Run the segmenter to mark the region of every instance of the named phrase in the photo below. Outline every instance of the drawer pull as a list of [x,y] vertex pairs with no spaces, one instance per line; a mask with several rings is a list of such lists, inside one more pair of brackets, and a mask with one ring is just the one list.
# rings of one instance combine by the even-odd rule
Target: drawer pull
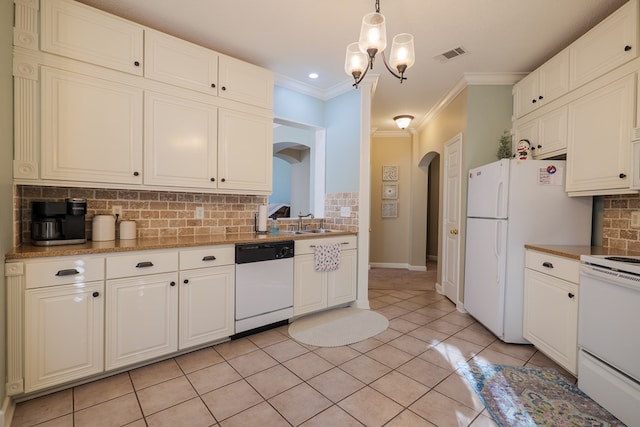
[[137,263],[136,268],[140,268],[153,267],[154,264],[152,262],[146,261],[148,262],[141,262]]
[[553,264],[550,262],[543,262],[542,265],[543,267],[550,268],[554,268]]
[[93,292],[92,295],[94,298],[95,298],[99,297],[100,293],[96,291],[97,292]]
[[573,299],[575,295],[572,293],[568,293],[568,298]]
[[56,273],[56,276],[67,276],[79,274],[79,271],[76,269],[63,269],[65,270],[61,270]]
[[216,257],[212,255],[208,255],[210,256],[204,256],[202,259],[202,261],[212,261],[216,260]]

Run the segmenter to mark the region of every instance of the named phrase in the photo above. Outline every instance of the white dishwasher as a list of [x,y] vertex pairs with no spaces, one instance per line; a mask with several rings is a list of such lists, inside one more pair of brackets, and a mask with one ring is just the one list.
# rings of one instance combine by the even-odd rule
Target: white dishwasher
[[235,286],[236,290],[235,329],[236,334],[293,318],[293,273],[294,241],[289,241],[237,244],[235,249],[236,275]]

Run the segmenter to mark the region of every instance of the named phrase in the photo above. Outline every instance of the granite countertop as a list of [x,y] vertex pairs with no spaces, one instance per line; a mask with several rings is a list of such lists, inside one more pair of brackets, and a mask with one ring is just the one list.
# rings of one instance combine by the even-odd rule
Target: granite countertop
[[604,255],[627,256],[638,256],[640,253],[622,249],[610,248],[606,248],[598,246],[589,246],[583,245],[579,246],[563,245],[549,245],[529,244],[525,244],[525,248],[547,253],[572,259],[579,260],[581,255]]
[[133,240],[119,240],[100,242],[88,241],[84,244],[52,246],[45,247],[28,244],[22,244],[5,255],[5,260],[47,257],[67,256],[147,250],[180,248],[215,245],[272,241],[295,240],[350,235],[358,234],[354,232],[332,230],[331,232],[325,233],[294,234],[288,233],[270,233],[266,234],[246,233],[171,237],[151,238],[140,238]]

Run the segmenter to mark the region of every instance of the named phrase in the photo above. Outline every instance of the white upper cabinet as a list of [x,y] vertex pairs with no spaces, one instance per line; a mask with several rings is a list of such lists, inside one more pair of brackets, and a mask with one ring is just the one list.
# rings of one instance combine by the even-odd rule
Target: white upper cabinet
[[575,42],[569,47],[570,57],[570,86],[572,90],[635,58],[638,51],[638,1],[629,1],[623,6]]
[[220,108],[219,112],[218,135],[218,189],[240,189],[252,191],[271,191],[272,186],[273,148],[273,121],[269,118]]
[[227,56],[221,55],[219,58],[219,89],[218,93],[220,97],[268,109],[273,109],[273,92],[274,86],[273,73],[268,70]]
[[217,158],[217,107],[158,93],[148,92],[145,95],[145,157],[144,180],[145,184],[179,187],[208,188],[216,188]]
[[540,67],[519,82],[514,87],[514,99],[515,117],[521,117],[525,115],[568,92],[569,88],[569,54],[568,50],[563,50]]
[[42,121],[41,166],[43,179],[103,183],[142,184],[142,89],[85,75],[50,68],[42,66],[41,71],[41,101]]
[[570,194],[579,195],[610,194],[629,192],[630,182],[629,174],[631,149],[630,134],[634,118],[635,90],[635,75],[629,75],[570,103],[568,107],[568,135],[567,174],[566,189]]
[[142,26],[70,0],[42,0],[41,5],[41,49],[47,52],[114,69],[137,75],[143,75],[143,37],[144,31]]
[[147,78],[198,91],[212,95],[217,95],[218,91],[217,85],[218,79],[218,54],[213,51],[157,31],[146,29],[145,34],[145,67],[144,76]]

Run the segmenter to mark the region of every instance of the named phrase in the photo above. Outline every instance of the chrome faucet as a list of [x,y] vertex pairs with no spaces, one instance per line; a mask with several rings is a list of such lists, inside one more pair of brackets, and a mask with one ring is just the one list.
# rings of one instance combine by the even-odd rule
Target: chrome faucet
[[311,213],[309,213],[305,215],[302,214],[302,212],[299,212],[298,217],[298,231],[302,231],[302,219],[306,217],[311,217],[309,218],[314,219],[314,215]]

